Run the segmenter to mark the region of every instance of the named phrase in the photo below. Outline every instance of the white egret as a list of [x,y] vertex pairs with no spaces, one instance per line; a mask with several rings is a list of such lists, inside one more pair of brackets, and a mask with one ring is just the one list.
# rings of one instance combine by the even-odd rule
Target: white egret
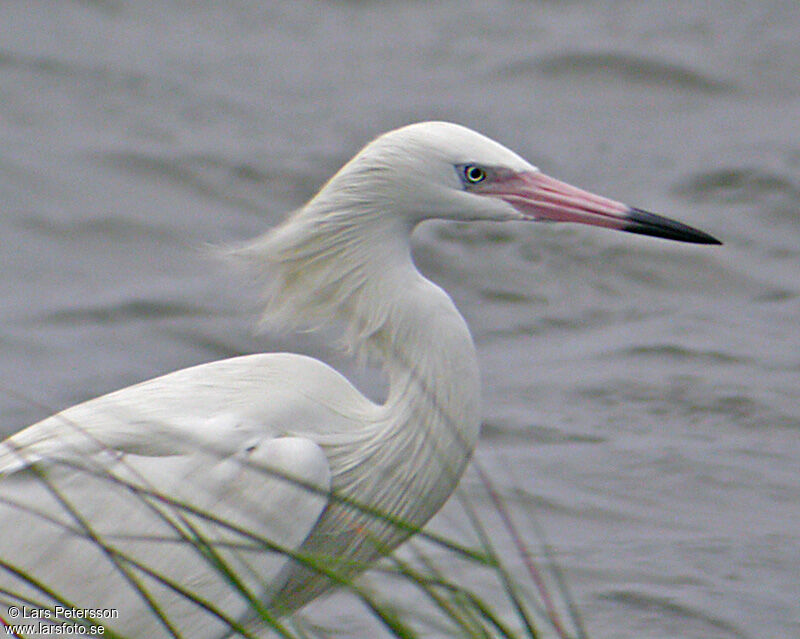
[[266,289],[265,320],[287,329],[339,326],[352,350],[380,363],[388,381],[387,399],[380,405],[366,398],[340,374],[322,362],[295,354],[259,354],[218,361],[174,372],[66,409],[8,438],[0,447],[0,610],[7,621],[11,610],[46,610],[62,619],[85,612],[125,637],[218,637],[259,630],[271,619],[289,613],[397,546],[436,513],[454,489],[479,437],[479,371],[470,332],[447,294],[417,272],[410,253],[410,235],[417,224],[428,219],[575,222],[688,242],[718,244],[715,238],[687,226],[578,189],[551,178],[505,147],[460,125],[428,121],[393,130],[372,141],[327,182],[312,200],[267,234],[233,252],[260,272]]

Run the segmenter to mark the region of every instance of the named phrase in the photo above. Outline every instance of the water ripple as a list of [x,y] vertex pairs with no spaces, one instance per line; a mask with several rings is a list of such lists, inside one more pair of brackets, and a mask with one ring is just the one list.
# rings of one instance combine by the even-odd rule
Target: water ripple
[[737,88],[728,82],[705,76],[698,71],[674,62],[664,61],[626,53],[601,51],[595,52],[582,52],[578,51],[552,54],[540,57],[522,59],[507,63],[495,72],[505,77],[513,77],[534,72],[556,77],[577,76],[584,78],[596,77],[606,81],[615,79],[649,88],[672,88],[695,93],[716,94],[737,92]]
[[640,611],[656,613],[660,616],[673,617],[679,617],[684,622],[691,620],[706,626],[710,629],[721,630],[732,636],[747,639],[747,635],[732,624],[696,608],[676,601],[670,598],[633,590],[621,589],[614,589],[598,595],[600,599],[604,599],[630,608],[634,608]]
[[79,325],[85,322],[93,322],[99,324],[118,324],[130,321],[206,315],[208,311],[193,305],[151,300],[132,299],[113,304],[79,307],[51,312],[42,318],[43,322],[58,325]]
[[737,364],[752,363],[754,359],[737,356],[719,351],[690,348],[684,345],[672,344],[649,344],[647,345],[638,345],[617,350],[607,355],[608,357],[625,359],[632,356],[666,358],[675,361],[694,361],[707,364]]
[[232,161],[224,156],[204,153],[169,156],[136,151],[109,151],[94,155],[100,163],[131,173],[170,180],[177,185],[209,198],[219,201],[250,212],[264,213],[264,200],[274,199],[282,194],[294,196],[310,196],[318,186],[318,177],[302,170],[293,170],[284,166],[277,170],[268,169],[243,160]]
[[800,200],[800,185],[793,179],[761,169],[760,168],[724,168],[698,173],[687,178],[673,188],[675,194],[696,202],[718,202],[722,203],[741,202],[752,202],[768,196],[779,196],[793,202]]

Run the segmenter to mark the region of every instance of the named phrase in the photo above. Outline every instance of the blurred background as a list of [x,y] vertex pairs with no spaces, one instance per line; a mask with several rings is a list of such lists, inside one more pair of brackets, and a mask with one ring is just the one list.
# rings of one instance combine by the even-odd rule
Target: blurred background
[[[485,426],[477,457],[505,497],[546,531],[592,638],[781,638],[800,636],[800,7],[794,0],[722,2],[500,1],[478,2],[282,2],[246,0],[228,2],[27,0],[0,5],[0,435],[9,434],[67,405],[188,365],[260,350],[306,351],[338,366],[376,397],[381,387],[317,337],[257,334],[254,291],[212,258],[207,248],[259,235],[303,202],[364,143],[385,130],[418,120],[445,119],[468,125],[504,143],[555,177],[701,228],[724,241],[724,247],[687,246],[582,226],[428,224],[417,231],[414,254],[422,271],[449,291],[471,325],[483,366]],[[305,614],[349,637],[375,637],[375,624],[353,599],[341,595],[309,606]],[[432,522],[437,531],[455,527],[448,509]],[[481,507],[475,478],[464,483]]]

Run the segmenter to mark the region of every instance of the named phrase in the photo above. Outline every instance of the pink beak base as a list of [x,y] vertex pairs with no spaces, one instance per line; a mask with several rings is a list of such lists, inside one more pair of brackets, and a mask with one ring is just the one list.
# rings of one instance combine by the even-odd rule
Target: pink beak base
[[579,223],[685,242],[705,244],[722,244],[716,238],[682,223],[591,193],[550,177],[538,171],[513,173],[486,184],[477,185],[476,191],[486,195],[499,197],[513,206],[527,219],[539,221]]

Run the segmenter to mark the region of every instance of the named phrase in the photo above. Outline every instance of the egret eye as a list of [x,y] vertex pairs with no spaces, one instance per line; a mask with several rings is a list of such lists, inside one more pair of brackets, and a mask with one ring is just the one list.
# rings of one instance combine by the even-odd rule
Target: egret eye
[[486,172],[481,168],[475,165],[468,165],[463,168],[464,176],[465,180],[470,184],[476,184],[482,182],[486,177]]

